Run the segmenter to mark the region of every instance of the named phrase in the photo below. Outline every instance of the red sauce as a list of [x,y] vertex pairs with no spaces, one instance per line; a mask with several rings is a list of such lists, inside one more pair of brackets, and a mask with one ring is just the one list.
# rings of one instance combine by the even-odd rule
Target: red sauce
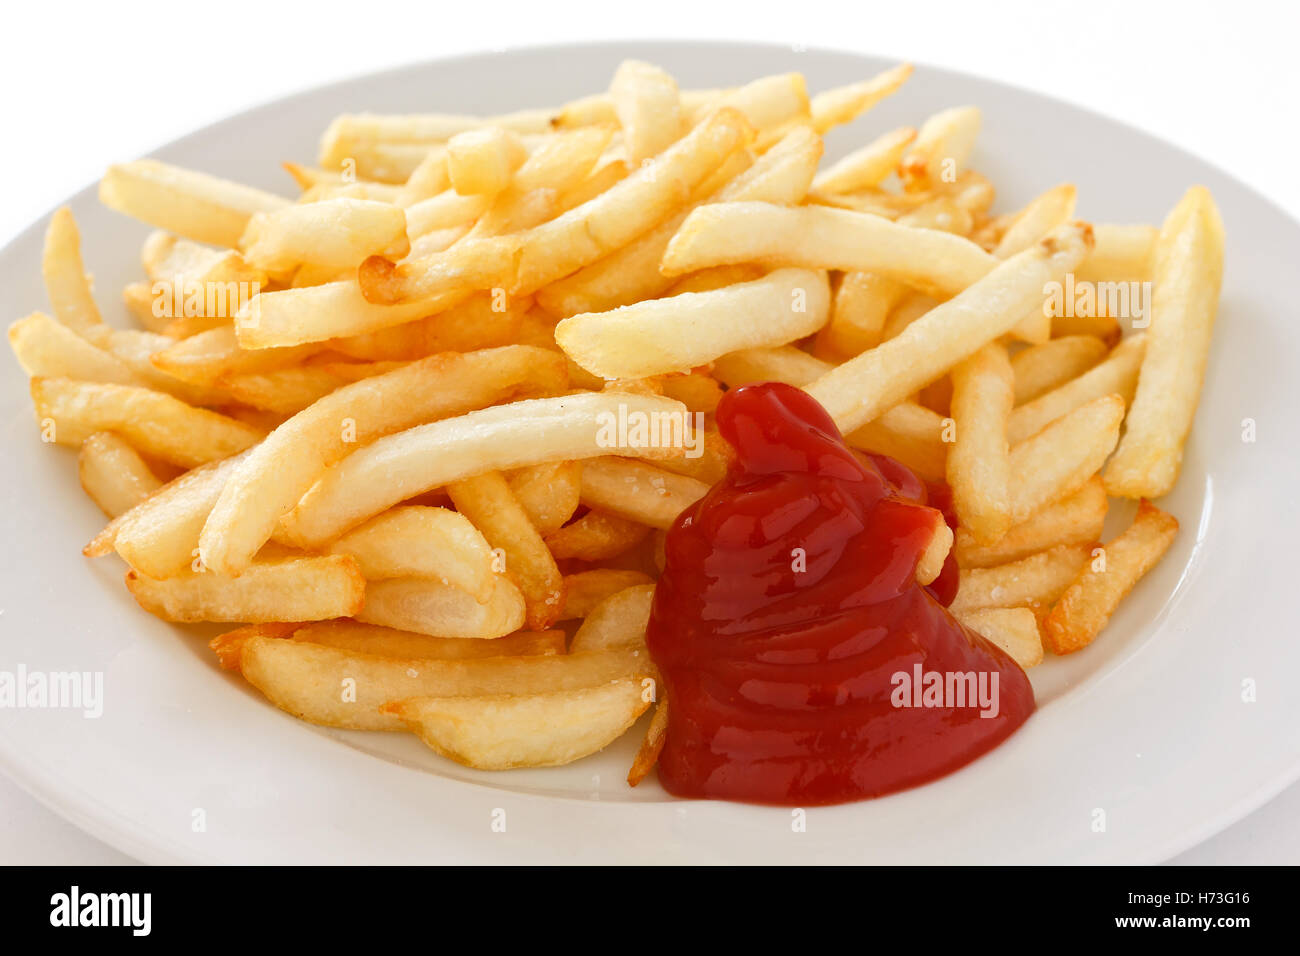
[[[677,519],[666,539],[666,568],[657,586],[647,637],[650,653],[662,672],[671,705],[668,732],[658,764],[661,782],[673,794],[789,805],[827,804],[872,797],[922,783],[954,770],[995,746],[1023,723],[1034,709],[1033,692],[1024,673],[1005,653],[955,621],[946,609],[957,587],[953,561],[928,588],[916,583],[915,572],[939,511],[947,511],[947,488],[931,488],[893,459],[862,455],[848,448],[825,409],[799,388],[771,383],[728,391],[717,409],[718,427],[737,453],[726,478]],[[950,691],[936,697],[931,671]]]

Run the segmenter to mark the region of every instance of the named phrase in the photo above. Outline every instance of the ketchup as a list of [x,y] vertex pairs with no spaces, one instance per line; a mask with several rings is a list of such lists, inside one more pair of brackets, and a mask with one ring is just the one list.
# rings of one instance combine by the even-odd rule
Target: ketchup
[[917,563],[947,502],[946,488],[931,488],[893,459],[863,455],[848,448],[827,412],[803,390],[771,382],[728,391],[716,410],[718,428],[737,453],[725,479],[678,518],[666,537],[666,567],[655,592],[646,640],[671,702],[667,735],[658,763],[661,782],[672,794],[788,805],[828,804],[872,797],[926,782],[956,769],[997,745],[1025,721],[1034,709],[1033,691],[1023,671],[1001,650],[957,622],[946,610],[957,588],[953,561],[928,588],[916,582]]

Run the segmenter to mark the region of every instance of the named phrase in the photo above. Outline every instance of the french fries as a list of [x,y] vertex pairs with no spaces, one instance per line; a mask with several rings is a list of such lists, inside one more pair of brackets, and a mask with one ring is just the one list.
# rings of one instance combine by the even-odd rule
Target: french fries
[[[684,90],[660,66],[631,60],[618,66],[606,91],[552,108],[492,116],[343,114],[324,132],[316,167],[288,162],[297,201],[149,159],[112,166],[99,185],[104,204],[155,227],[139,254],[144,276],[121,293],[137,329],[112,328],[99,313],[72,212],[53,214],[40,263],[49,304],[10,325],[9,342],[29,381],[42,441],[77,448],[81,486],[109,519],[83,553],[124,559],[127,589],[145,610],[168,621],[240,624],[211,641],[218,660],[290,715],[329,727],[414,733],[438,754],[482,770],[561,765],[601,750],[656,704],[627,780],[634,787],[653,770],[669,726],[645,636],[669,528],[727,472],[733,457],[713,417],[726,389],[772,380],[804,388],[825,407],[853,450],[895,459],[926,481],[950,486],[955,529],[937,507],[915,579],[928,586],[954,561],[959,573],[953,616],[1026,668],[1093,643],[1124,597],[1170,548],[1178,522],[1147,501],[1174,487],[1204,378],[1222,273],[1223,227],[1208,191],[1190,189],[1161,226],[1075,222],[1076,187],[1062,183],[1010,214],[994,209],[994,184],[970,166],[982,115],[965,105],[886,132],[819,172],[824,134],[901,90],[909,65],[811,96],[800,73],[774,74],[729,88]],[[1149,331],[1097,292],[1097,310],[1048,310],[1054,283],[1153,283]],[[1101,547],[1109,494],[1143,499],[1131,527]]]

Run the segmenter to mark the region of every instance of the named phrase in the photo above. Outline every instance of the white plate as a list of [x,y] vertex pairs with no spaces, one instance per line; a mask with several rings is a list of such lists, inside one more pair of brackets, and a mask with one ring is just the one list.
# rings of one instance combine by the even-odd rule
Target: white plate
[[[622,783],[635,739],[566,768],[494,774],[469,771],[434,757],[409,736],[332,732],[295,721],[216,668],[197,628],[190,635],[143,614],[124,591],[117,559],[83,560],[78,551],[102,520],[77,486],[74,454],[39,442],[23,377],[11,365],[0,383],[7,507],[0,514],[5,566],[0,577],[0,670],[103,671],[104,715],[33,709],[0,712],[0,768],[69,819],[122,850],[147,861],[298,862],[1154,862],[1178,853],[1246,814],[1300,775],[1300,698],[1291,685],[1300,665],[1291,598],[1298,521],[1293,416],[1300,403],[1300,338],[1288,286],[1300,253],[1300,226],[1253,192],[1209,166],[1131,128],[1031,93],[940,70],[921,67],[902,93],[828,141],[830,159],[881,131],[955,104],[976,103],[986,124],[973,165],[993,178],[1004,211],[1061,180],[1078,183],[1081,215],[1096,221],[1159,221],[1188,184],[1206,183],[1220,204],[1229,239],[1222,307],[1208,379],[1180,485],[1165,501],[1184,527],[1168,559],[1135,591],[1096,646],[1034,672],[1041,710],[1009,742],[973,765],[934,784],[876,801],[808,811],[806,832],[796,832],[790,810],[671,799],[651,780],[633,792]],[[348,110],[496,112],[552,104],[602,88],[619,60],[630,55],[663,64],[687,87],[731,84],[774,71],[802,70],[813,90],[866,77],[890,63],[854,54],[720,43],[618,43],[515,51],[426,64],[319,89],[232,118],[157,151],[157,157],[288,194],[280,159],[312,160],[318,135],[333,115]],[[101,207],[89,188],[70,199],[106,314],[126,325],[117,290],[139,276],[138,249],[147,229]],[[0,252],[0,314],[10,319],[47,305],[39,277],[42,221]],[[1243,418],[1256,421],[1258,441],[1242,442]],[[1242,700],[1246,681],[1256,682],[1258,701]]]

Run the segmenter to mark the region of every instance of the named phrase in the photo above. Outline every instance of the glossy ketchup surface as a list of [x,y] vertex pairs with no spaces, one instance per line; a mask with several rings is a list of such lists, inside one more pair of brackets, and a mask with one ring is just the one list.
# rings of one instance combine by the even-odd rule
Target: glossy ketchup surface
[[950,772],[997,745],[1027,719],[1034,709],[1033,693],[1024,672],[1002,651],[956,622],[945,608],[955,592],[956,570],[951,561],[929,588],[916,583],[917,564],[934,528],[943,489],[931,489],[893,459],[863,456],[847,448],[827,412],[803,390],[770,382],[729,391],[717,408],[718,427],[737,454],[725,479],[679,517],[666,537],[666,567],[656,589],[647,637],[650,653],[661,670],[670,704],[668,732],[658,765],[661,782],[673,794],[791,805],[827,804],[872,797],[918,784]]

